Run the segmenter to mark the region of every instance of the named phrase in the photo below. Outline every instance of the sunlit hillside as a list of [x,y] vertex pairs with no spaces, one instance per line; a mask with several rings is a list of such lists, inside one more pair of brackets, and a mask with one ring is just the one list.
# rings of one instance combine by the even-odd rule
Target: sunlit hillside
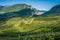
[[[31,17],[32,14],[36,12],[33,9],[31,9],[31,6],[27,5],[27,7],[25,8],[26,4],[20,4],[20,5],[12,6],[7,8],[0,11],[0,13],[2,12],[4,12],[4,13],[0,14],[0,37],[3,37],[1,39],[3,39],[5,37],[7,38],[7,40],[14,40],[10,38],[16,38],[16,40],[18,39],[18,40],[56,40],[56,39],[59,40],[60,37],[60,12],[59,12],[60,10],[59,10],[60,8],[59,8],[60,6],[57,7],[55,6],[55,7],[53,7],[50,11],[46,12],[45,14],[42,15],[34,15]],[[57,13],[54,12],[57,11]],[[53,11],[52,13],[51,10]],[[56,16],[55,14],[57,14]],[[9,37],[10,39],[8,39]],[[54,8],[55,8],[55,9]],[[54,10],[53,10],[54,9]],[[57,9],[57,10],[56,10]],[[33,13],[32,12],[33,12]],[[51,13],[50,13],[51,12]],[[58,15],[59,15],[59,16]]]

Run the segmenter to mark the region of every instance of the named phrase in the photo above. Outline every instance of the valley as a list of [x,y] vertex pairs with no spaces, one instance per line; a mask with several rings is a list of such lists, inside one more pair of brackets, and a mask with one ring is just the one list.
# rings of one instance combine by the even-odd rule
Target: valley
[[[12,6],[6,7],[6,8],[1,10],[0,13],[0,39],[2,40],[6,39],[4,40],[57,40],[55,39],[60,40],[60,11],[59,8],[60,10],[60,5],[57,5],[53,7],[50,11],[46,12],[45,13],[41,15],[37,15],[36,11],[37,13],[38,11],[38,10],[34,8],[30,5],[24,4],[19,4],[17,6],[17,4]],[[15,10],[16,7],[17,10]],[[55,12],[56,9],[57,12]],[[33,13],[33,17],[32,15]],[[31,9],[31,7],[32,7],[32,8]],[[13,9],[13,10],[12,11],[12,9]],[[52,11],[51,12],[51,10],[52,10]],[[40,11],[39,12],[40,14]],[[2,14],[2,12],[3,12],[3,13]],[[5,13],[4,14],[4,12],[5,12]],[[35,15],[35,13],[36,13],[36,14]]]

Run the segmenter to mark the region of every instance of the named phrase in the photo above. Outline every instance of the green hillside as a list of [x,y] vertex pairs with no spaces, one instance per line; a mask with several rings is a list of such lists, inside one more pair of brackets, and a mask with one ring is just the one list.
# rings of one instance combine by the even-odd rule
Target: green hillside
[[[52,12],[51,13],[52,16],[49,15],[47,17],[45,17],[42,15],[42,16],[30,17],[33,11],[34,12],[34,10],[33,10],[27,6],[27,8],[24,8],[26,6],[25,4],[22,5],[22,4],[15,5],[1,11],[1,12],[5,12],[6,13],[0,14],[0,37],[3,37],[1,39],[3,39],[5,37],[7,38],[7,40],[14,40],[10,38],[15,38],[16,40],[18,39],[18,40],[60,40],[60,17],[57,17],[57,15],[55,15],[56,17],[51,17],[54,16]],[[46,16],[47,15],[47,13],[44,14]],[[54,7],[56,9],[59,8],[59,7],[56,8]],[[56,13],[55,11],[52,11]],[[21,10],[20,8],[22,8]],[[12,9],[14,10],[12,11]],[[9,37],[10,39],[8,39]],[[21,7],[21,6],[23,6]],[[57,12],[59,12],[57,11]],[[25,5],[25,6],[24,5]],[[53,10],[53,9],[52,9]],[[50,10],[51,11],[51,10]],[[59,15],[60,16],[60,15]]]
[[[58,37],[59,38],[60,36],[57,36],[60,35],[59,32],[60,32],[60,19],[57,18],[56,20],[52,18],[38,18],[38,17],[37,18],[29,18],[27,17],[27,18],[21,18],[22,17],[12,18],[4,22],[1,22],[1,24],[0,24],[0,36],[5,36],[6,37],[8,36],[8,37],[18,37],[20,35],[20,36],[28,36],[28,35],[34,36],[34,35],[38,35],[38,34],[41,35],[42,34],[44,35],[44,33],[49,33],[49,32],[52,33],[52,32],[55,33],[55,35],[54,34],[50,34],[50,36],[49,36],[49,34],[47,34],[46,36],[49,36],[49,37],[46,37],[50,39],[49,37],[52,37],[55,38],[55,37]],[[42,37],[43,38],[45,39],[45,37],[44,36]],[[56,32],[58,32],[58,34],[56,34]],[[32,37],[32,39],[35,39]],[[53,35],[51,36],[51,35]],[[18,35],[18,36],[17,35]],[[28,38],[28,37],[27,37]]]
[[45,16],[60,16],[60,5],[54,5],[56,6],[52,7],[49,11],[42,15]]
[[14,5],[13,5],[6,7],[2,10],[0,10],[0,14],[6,13],[9,12],[14,12],[27,8],[31,8],[31,5],[23,4],[16,4]]

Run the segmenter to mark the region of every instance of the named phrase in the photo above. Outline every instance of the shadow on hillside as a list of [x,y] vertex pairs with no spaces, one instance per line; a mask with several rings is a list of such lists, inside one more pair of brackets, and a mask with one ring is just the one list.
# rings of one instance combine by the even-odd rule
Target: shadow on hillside
[[26,8],[19,11],[15,12],[10,12],[2,14],[0,14],[0,21],[4,21],[14,17],[27,17],[31,15],[33,10],[30,9],[30,8]]

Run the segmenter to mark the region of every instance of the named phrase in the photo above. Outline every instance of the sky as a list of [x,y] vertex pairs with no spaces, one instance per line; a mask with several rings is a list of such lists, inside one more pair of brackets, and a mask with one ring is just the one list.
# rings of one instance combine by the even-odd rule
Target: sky
[[60,0],[0,0],[0,5],[7,5],[20,4],[24,4],[25,3],[26,4],[31,5],[35,8],[39,10],[49,10],[54,6],[60,4]]

